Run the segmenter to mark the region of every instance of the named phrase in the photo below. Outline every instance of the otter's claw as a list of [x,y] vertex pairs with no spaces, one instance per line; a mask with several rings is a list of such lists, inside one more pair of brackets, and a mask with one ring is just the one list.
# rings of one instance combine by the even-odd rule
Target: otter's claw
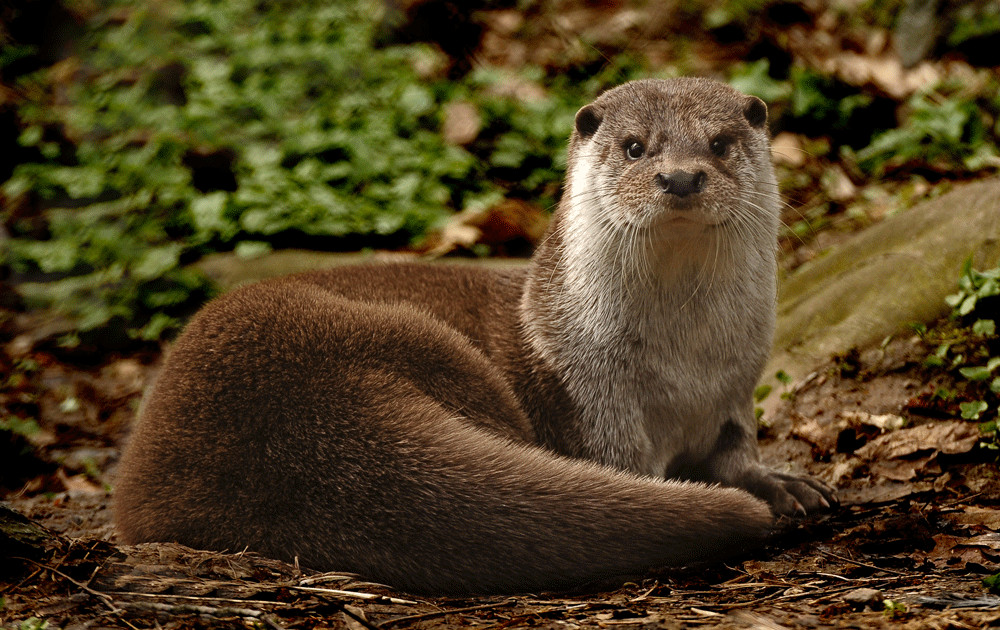
[[776,515],[804,515],[828,508],[837,503],[835,492],[829,485],[810,477],[788,474],[766,469],[761,475],[747,480],[744,488],[769,503]]

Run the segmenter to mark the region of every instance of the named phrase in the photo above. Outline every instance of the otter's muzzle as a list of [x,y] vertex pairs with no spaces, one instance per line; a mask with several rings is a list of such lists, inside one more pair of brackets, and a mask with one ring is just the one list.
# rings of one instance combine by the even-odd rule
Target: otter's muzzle
[[705,171],[699,171],[692,173],[682,170],[677,170],[668,174],[658,173],[654,178],[660,189],[665,193],[681,197],[701,192],[704,188],[707,177]]

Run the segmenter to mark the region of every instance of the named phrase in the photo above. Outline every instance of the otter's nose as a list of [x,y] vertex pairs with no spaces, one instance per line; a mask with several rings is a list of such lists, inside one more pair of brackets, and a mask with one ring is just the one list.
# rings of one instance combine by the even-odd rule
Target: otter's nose
[[657,184],[664,193],[672,194],[680,197],[684,197],[690,194],[701,192],[704,188],[707,177],[705,171],[700,171],[693,173],[681,170],[677,170],[668,174],[658,173],[654,178]]

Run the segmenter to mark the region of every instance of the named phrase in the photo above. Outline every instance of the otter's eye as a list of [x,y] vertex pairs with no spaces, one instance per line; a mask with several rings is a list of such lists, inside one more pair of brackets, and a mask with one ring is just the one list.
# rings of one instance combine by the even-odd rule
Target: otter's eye
[[640,142],[634,141],[627,145],[626,152],[627,157],[632,160],[636,160],[642,157],[644,153],[644,146]]
[[723,136],[719,136],[712,140],[710,146],[712,153],[719,157],[725,156],[731,143],[730,139]]

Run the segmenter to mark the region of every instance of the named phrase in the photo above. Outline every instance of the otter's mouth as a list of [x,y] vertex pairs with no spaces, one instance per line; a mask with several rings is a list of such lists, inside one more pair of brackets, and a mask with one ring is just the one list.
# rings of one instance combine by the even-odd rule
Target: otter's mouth
[[687,211],[674,211],[665,213],[656,219],[654,223],[667,227],[689,227],[693,228],[698,227],[705,229],[717,229],[729,225],[733,220],[732,215],[717,217],[706,216],[706,214]]

